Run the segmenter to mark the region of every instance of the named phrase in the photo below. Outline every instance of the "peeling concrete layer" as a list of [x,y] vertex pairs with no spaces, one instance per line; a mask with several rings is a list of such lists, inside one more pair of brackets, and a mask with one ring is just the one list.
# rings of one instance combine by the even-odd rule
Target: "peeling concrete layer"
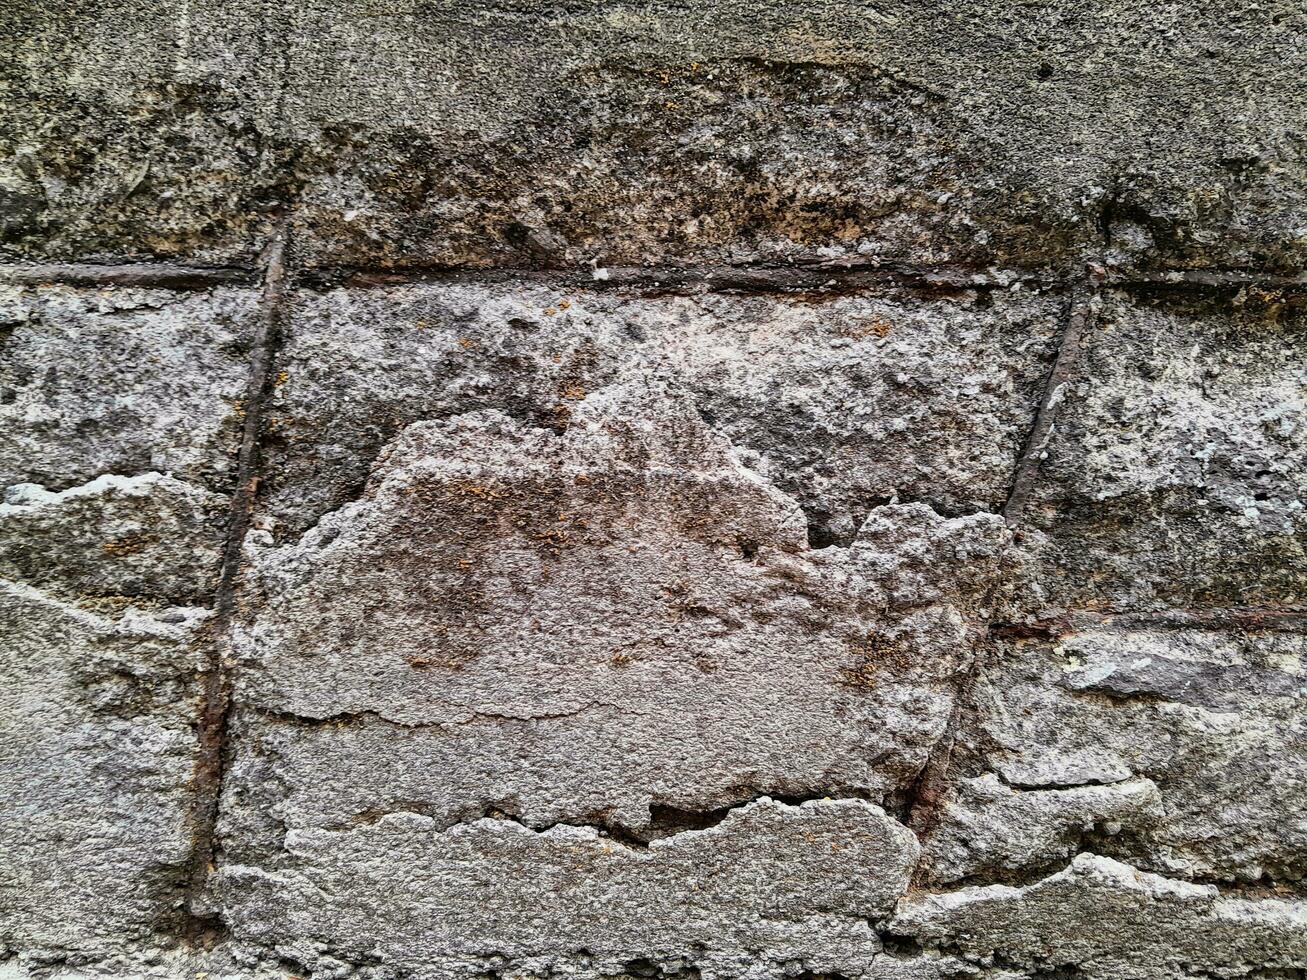
[[904,900],[888,927],[894,933],[909,936],[924,945],[948,947],[974,963],[1003,963],[1016,976],[1064,968],[1089,978],[1137,978],[1228,975],[1293,975],[1307,965],[1307,901],[1224,899],[1214,887],[1176,882],[1091,853],[1079,854],[1067,869],[1027,887],[990,886]]
[[[727,443],[712,434],[689,402],[649,379],[603,389],[579,402],[564,433],[522,426],[491,410],[409,428],[385,451],[362,500],[326,517],[295,545],[253,550],[251,588],[261,594],[261,611],[235,630],[234,651],[245,661],[236,702],[257,712],[244,722],[230,781],[232,819],[281,786],[286,798],[264,804],[290,826],[337,824],[364,809],[404,804],[443,819],[495,805],[536,825],[600,816],[621,829],[644,831],[654,805],[708,811],[760,792],[801,795],[834,789],[880,799],[904,792],[952,712],[952,679],[969,664],[1009,533],[996,515],[943,519],[922,505],[888,506],[871,514],[851,547],[809,550],[803,512],[739,462]],[[936,575],[940,559],[967,563],[961,574]],[[232,848],[256,843],[234,830]]]
[[[820,972],[860,970],[878,954],[881,944],[867,920],[887,913],[906,883],[917,852],[911,833],[874,806],[860,801],[817,802],[794,808],[764,800],[733,812],[716,828],[678,834],[637,852],[605,840],[592,831],[559,826],[540,835],[509,821],[484,820],[438,832],[431,818],[400,812],[354,830],[294,832],[286,838],[291,865],[275,872],[235,864],[223,870],[218,885],[237,936],[281,947],[283,954],[313,970],[322,955],[348,961],[371,955],[420,976],[442,976],[455,964],[497,957],[510,960],[585,952],[601,970],[636,958],[679,959],[705,970],[729,974],[747,969],[759,947],[776,959],[808,962]],[[348,916],[336,915],[320,898],[344,887],[360,897],[347,897]],[[416,870],[397,892],[385,869],[396,859]],[[517,867],[511,887],[484,869]],[[376,868],[383,877],[369,880],[365,868]]]

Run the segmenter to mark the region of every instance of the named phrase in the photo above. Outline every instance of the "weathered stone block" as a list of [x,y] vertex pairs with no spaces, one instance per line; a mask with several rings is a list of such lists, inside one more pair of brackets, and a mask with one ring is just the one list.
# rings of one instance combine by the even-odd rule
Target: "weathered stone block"
[[448,819],[499,806],[535,825],[583,818],[641,832],[651,829],[650,803],[709,811],[761,792],[804,794],[836,787],[875,799],[897,790],[919,769],[951,710],[950,679],[966,663],[1008,538],[1000,519],[987,514],[945,521],[920,504],[873,511],[851,549],[808,550],[802,511],[739,462],[685,401],[670,400],[660,382],[634,381],[590,395],[577,404],[566,433],[522,426],[491,410],[409,427],[385,453],[364,498],[323,519],[298,543],[251,553],[261,605],[237,636],[236,651],[248,661],[239,694],[243,707],[267,713],[286,764],[277,778],[290,784],[295,819],[330,823],[388,800],[424,800]]
[[0,356],[0,481],[7,485],[0,510],[0,853],[0,953],[35,971],[56,963],[129,972],[188,931],[186,864],[198,829],[191,823],[197,755],[198,673],[214,639],[207,630],[227,532],[255,303],[251,290],[224,289],[185,294],[156,289],[4,286]]
[[1254,899],[1222,896],[1216,887],[1170,880],[1091,853],[1082,853],[1064,870],[1024,888],[996,885],[904,900],[889,927],[928,947],[942,948],[980,965],[999,962],[1011,968],[1010,977],[1045,976],[1060,970],[1095,980],[1146,980],[1196,975],[1269,975],[1301,971],[1307,963],[1307,904],[1300,900]]
[[1045,533],[1032,543],[1042,562],[1037,582],[1045,605],[1124,611],[1175,606],[1300,605],[1307,596],[1307,342],[1302,309],[1282,303],[1284,298],[1249,290],[1230,300],[1153,298],[1108,290],[1097,325],[1088,338],[1071,382],[1061,391],[1057,422],[1035,497],[1022,518]]
[[234,478],[234,457],[239,441],[257,294],[250,290],[222,288],[196,293],[177,293],[152,289],[0,286],[4,337],[0,345],[0,484],[37,483],[49,490],[64,490],[106,474],[130,477],[157,471],[218,492],[229,492]]
[[925,878],[934,885],[955,887],[971,879],[992,882],[1009,878],[1021,880],[1048,867],[1063,865],[1101,836],[1144,835],[1166,817],[1158,787],[1150,779],[1126,778],[1114,782],[1035,788],[1010,787],[999,775],[988,772],[981,776],[958,778],[950,788],[950,798],[941,803],[926,839]]
[[212,6],[134,0],[92,9],[68,2],[5,8],[5,124],[0,137],[0,202],[7,246],[14,254],[70,257],[127,252],[222,260],[249,256],[276,209],[295,214],[303,259],[312,264],[607,264],[845,257],[1059,266],[1106,234],[1115,257],[1126,263],[1296,267],[1305,256],[1301,12],[1290,4],[1241,2],[1210,9],[1060,4],[1014,12],[988,3],[790,3],[763,9],[736,1],[691,9],[663,2],[618,9],[592,1],[561,8],[350,0],[286,7],[253,0]]
[[195,608],[176,608],[154,615],[130,609],[115,619],[54,600],[27,586],[0,582],[0,854],[0,957],[18,956],[23,964],[37,969],[44,962],[78,965],[159,946],[181,921],[185,862],[191,842],[187,820],[195,738],[193,730],[196,659],[193,641],[207,614]]
[[168,603],[201,601],[213,596],[230,509],[229,498],[161,474],[149,473],[133,477],[105,476],[61,492],[50,492],[34,484],[16,484],[8,489],[0,506],[0,577],[32,584],[72,599],[128,599]]
[[298,293],[287,313],[277,386],[269,411],[268,509],[295,533],[359,494],[369,467],[384,443],[410,422],[491,407],[527,423],[562,428],[585,393],[635,373],[653,371],[690,396],[709,425],[731,439],[753,468],[798,500],[808,513],[816,543],[848,542],[871,508],[894,499],[922,501],[949,515],[1002,506],[1059,330],[1063,298],[1019,289],[946,294],[884,288],[846,297],[705,295],[684,297],[518,283],[509,285],[418,286]]
[[1178,5],[789,0],[781,5],[407,0],[49,2],[0,4],[0,390],[0,977],[369,980],[846,980],[1155,980],[1307,976],[1307,751],[1301,710],[1307,693],[1307,373],[1301,309],[1307,263],[1307,17],[1289,0]]
[[1302,665],[1307,642],[1300,630],[1268,624],[1221,631],[1156,623],[1131,628],[1083,623],[1054,642],[1026,641],[1008,647],[982,671],[974,696],[975,728],[969,739],[975,753],[959,772],[993,772],[981,781],[963,780],[962,790],[943,806],[936,836],[926,847],[926,863],[942,881],[978,876],[1001,881],[1039,870],[1080,850],[1093,850],[1175,878],[1298,887],[1307,873],[1307,822],[1299,816],[1307,802],[1306,740],[1300,711],[1307,684]]
[[[851,547],[809,550],[802,511],[743,465],[686,400],[674,399],[657,380],[633,380],[592,393],[575,405],[565,432],[521,425],[492,410],[411,426],[385,451],[363,498],[324,518],[296,544],[250,549],[258,605],[237,631],[233,652],[242,659],[235,758],[225,786],[222,835],[231,875],[229,914],[256,938],[265,903],[283,904],[302,932],[301,891],[271,899],[241,865],[275,877],[300,865],[298,841],[346,842],[360,824],[402,830],[387,812],[422,814],[420,838],[486,814],[507,814],[531,828],[580,823],[603,828],[593,847],[619,850],[693,827],[761,794],[856,797],[854,813],[880,813],[860,799],[898,804],[952,714],[952,691],[988,611],[1009,534],[993,514],[945,520],[920,504],[881,507],[871,513]],[[629,957],[682,955],[686,947],[628,938],[678,916],[671,908],[647,918],[626,902],[626,885],[597,881],[580,907],[607,923],[611,947]],[[519,926],[531,935],[534,901],[498,912],[460,884],[443,907],[490,951]],[[471,956],[471,947],[430,947],[417,921],[400,918],[386,957]],[[527,873],[535,857],[489,853],[465,873],[492,878]],[[383,850],[365,859],[381,875],[408,876],[409,858]],[[549,946],[575,956],[599,943],[578,933]],[[376,934],[376,925],[355,916],[339,925],[359,937]],[[912,835],[896,826],[892,862],[903,862]],[[776,932],[765,960],[789,959],[788,941]],[[750,895],[736,911],[744,923],[765,912]],[[828,937],[792,955],[814,958]],[[352,851],[323,862],[365,860]],[[538,945],[522,937],[514,958]]]

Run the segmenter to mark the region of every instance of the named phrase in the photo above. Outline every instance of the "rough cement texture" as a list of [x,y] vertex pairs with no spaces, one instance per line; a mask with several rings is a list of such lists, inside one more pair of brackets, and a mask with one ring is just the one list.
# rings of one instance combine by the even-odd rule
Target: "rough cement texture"
[[407,0],[0,2],[0,980],[149,977],[177,980],[1304,980],[1307,965],[1307,14],[1290,0],[1162,5],[796,0],[771,5]]
[[730,261],[815,254],[1041,265],[1094,241],[1103,203],[1114,252],[1147,265],[1299,265],[1307,247],[1301,204],[1304,191],[1303,12],[1292,0],[1174,5],[856,2],[609,4],[586,0],[565,4],[351,0],[290,5],[248,0],[212,5],[165,0],[6,6],[5,234],[15,255],[71,258],[122,253],[220,259],[250,255],[271,211],[292,203],[306,261],[325,264],[630,264],[684,258]]
[[[1301,881],[1307,868],[1307,823],[1302,818],[1303,760],[1307,747],[1301,707],[1307,680],[1302,664],[1307,648],[1301,630],[1158,628],[1122,629],[1086,624],[1054,645],[1030,640],[1000,647],[984,673],[972,737],[981,758],[967,764],[988,773],[943,809],[940,873],[947,877],[970,877],[997,858],[1011,871],[1043,867],[1086,842],[1099,852],[1128,858],[1141,867],[1187,879],[1253,883]],[[1015,839],[993,841],[992,821],[1010,811],[1012,820],[1039,825]],[[979,837],[967,827],[984,823]]]
[[130,477],[104,475],[69,490],[50,492],[36,484],[20,483],[10,487],[0,508],[0,565],[5,577],[40,585],[52,593],[84,597],[127,597],[179,602],[210,596],[216,584],[229,504],[228,498],[162,474],[152,472]]
[[189,644],[205,613],[193,608],[177,608],[156,616],[130,610],[119,619],[64,604],[25,585],[5,583],[0,598],[0,623],[5,635],[5,655],[0,670],[0,844],[5,857],[0,869],[0,949],[34,963],[91,961],[156,943],[158,932],[184,911],[178,871],[185,863],[189,845],[184,816],[193,749],[193,682],[197,665]]
[[708,424],[732,442],[751,468],[796,498],[827,539],[848,544],[871,507],[897,499],[925,502],[945,514],[1001,508],[1059,332],[1063,297],[1021,287],[938,296],[927,290],[881,288],[819,302],[800,296],[654,296],[581,288],[459,285],[337,290],[294,296],[270,411],[268,509],[295,533],[358,495],[380,448],[409,423],[490,407],[534,426],[561,429],[588,393],[633,374],[653,372],[680,388]]
[[1048,538],[1039,549],[1048,566],[1040,577],[1044,601],[1054,605],[1122,611],[1183,606],[1302,604],[1307,598],[1307,335],[1298,312],[1285,316],[1283,295],[1246,289],[1218,304],[1202,298],[1164,301],[1109,292],[1101,298],[1102,312],[1063,395],[1067,403],[1047,447],[1046,477],[1026,515]]
[[137,288],[71,289],[65,287],[0,285],[0,476],[6,485],[37,482],[49,490],[65,490],[106,474],[135,477],[154,470],[220,492],[230,490],[244,409],[254,293],[224,289],[198,295]]
[[[539,834],[513,821],[486,819],[444,830],[430,817],[402,811],[340,831],[301,831],[289,833],[284,847],[295,867],[276,873],[234,864],[223,872],[218,887],[233,902],[229,917],[238,936],[277,946],[278,952],[317,970],[321,959],[380,958],[413,976],[443,976],[474,965],[538,958],[580,959],[585,972],[620,972],[634,951],[654,952],[659,959],[728,975],[757,972],[756,949],[765,947],[773,958],[806,963],[821,971],[865,969],[882,947],[867,919],[887,914],[908,882],[918,847],[910,832],[875,806],[858,800],[815,802],[794,808],[765,799],[730,813],[716,828],[673,835],[642,850],[606,841],[591,828],[558,827]],[[398,859],[415,869],[398,887],[384,870]],[[496,865],[521,868],[510,887],[484,869]],[[321,897],[341,893],[343,916]]]
[[1307,954],[1307,901],[1223,897],[1216,887],[1174,881],[1098,855],[1083,852],[1064,869],[1027,887],[988,885],[944,894],[907,898],[900,906],[889,928],[925,945],[956,949],[964,957],[1004,963],[1007,976],[1065,974],[1095,978],[1128,978],[1194,976],[1294,976]]

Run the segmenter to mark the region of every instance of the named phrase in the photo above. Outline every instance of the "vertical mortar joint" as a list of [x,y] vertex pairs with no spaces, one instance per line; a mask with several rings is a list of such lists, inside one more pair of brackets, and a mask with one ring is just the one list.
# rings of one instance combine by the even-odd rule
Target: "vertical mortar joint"
[[260,469],[260,442],[266,403],[272,388],[272,366],[280,340],[280,314],[287,287],[286,248],[289,235],[288,222],[280,221],[261,256],[262,285],[244,402],[244,417],[226,539],[215,601],[213,622],[200,681],[196,758],[192,782],[192,800],[189,822],[191,849],[186,868],[186,904],[189,921],[186,938],[196,944],[211,943],[222,927],[208,901],[208,885],[214,865],[218,811],[226,765],[228,726],[233,690],[232,666],[225,655],[227,638],[235,612],[244,541],[256,508]]
[[1011,488],[1001,511],[1003,517],[1010,524],[1019,524],[1023,509],[1031,498],[1055,428],[1057,415],[1078,360],[1085,338],[1093,327],[1099,306],[1099,293],[1106,273],[1101,263],[1091,259],[1085,263],[1081,274],[1072,286],[1062,331],[1052,366],[1046,380],[1035,416],[1017,463]]

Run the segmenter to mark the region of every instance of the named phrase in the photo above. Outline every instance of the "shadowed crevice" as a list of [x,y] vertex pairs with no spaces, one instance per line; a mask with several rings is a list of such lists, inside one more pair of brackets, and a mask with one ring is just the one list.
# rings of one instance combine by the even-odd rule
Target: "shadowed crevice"
[[712,809],[686,809],[654,801],[649,808],[649,822],[641,828],[629,828],[605,817],[602,813],[576,820],[565,820],[543,823],[522,818],[508,803],[487,805],[476,811],[461,815],[454,819],[441,819],[444,810],[419,801],[407,801],[379,809],[362,811],[353,815],[348,823],[325,828],[334,832],[343,832],[374,824],[388,816],[400,813],[416,814],[440,820],[436,832],[445,833],[455,828],[487,820],[518,824],[536,834],[543,834],[555,828],[591,828],[607,839],[631,850],[647,850],[653,842],[717,827],[734,813],[766,800],[796,808],[812,802],[841,802],[854,800],[879,806],[877,797],[859,791],[833,788],[829,791],[794,795],[751,791],[736,802]]
[[248,286],[256,284],[260,277],[259,270],[235,266],[196,266],[159,262],[137,262],[133,263],[40,263],[0,265],[0,283],[34,286],[48,284],[89,287],[115,286],[165,289],[178,291],[204,290],[223,285]]
[[214,859],[216,826],[227,752],[227,737],[233,682],[231,667],[224,655],[224,643],[235,609],[243,541],[251,523],[257,497],[264,410],[273,385],[272,366],[280,341],[280,316],[287,285],[285,256],[288,232],[286,223],[280,225],[262,256],[263,278],[259,320],[251,354],[242,437],[237,460],[237,478],[215,602],[215,613],[202,675],[197,735],[197,751],[192,786],[192,805],[188,821],[192,845],[187,867],[187,903],[192,920],[186,938],[202,944],[221,934],[221,926],[205,907],[204,895]]
[[1023,510],[1032,495],[1054,428],[1057,414],[1079,357],[1085,338],[1093,328],[1097,315],[1102,269],[1093,263],[1088,263],[1082,281],[1073,286],[1068,302],[1064,326],[1054,361],[1044,386],[1040,402],[1015,470],[1012,486],[1001,511],[1008,524],[1019,524]]

